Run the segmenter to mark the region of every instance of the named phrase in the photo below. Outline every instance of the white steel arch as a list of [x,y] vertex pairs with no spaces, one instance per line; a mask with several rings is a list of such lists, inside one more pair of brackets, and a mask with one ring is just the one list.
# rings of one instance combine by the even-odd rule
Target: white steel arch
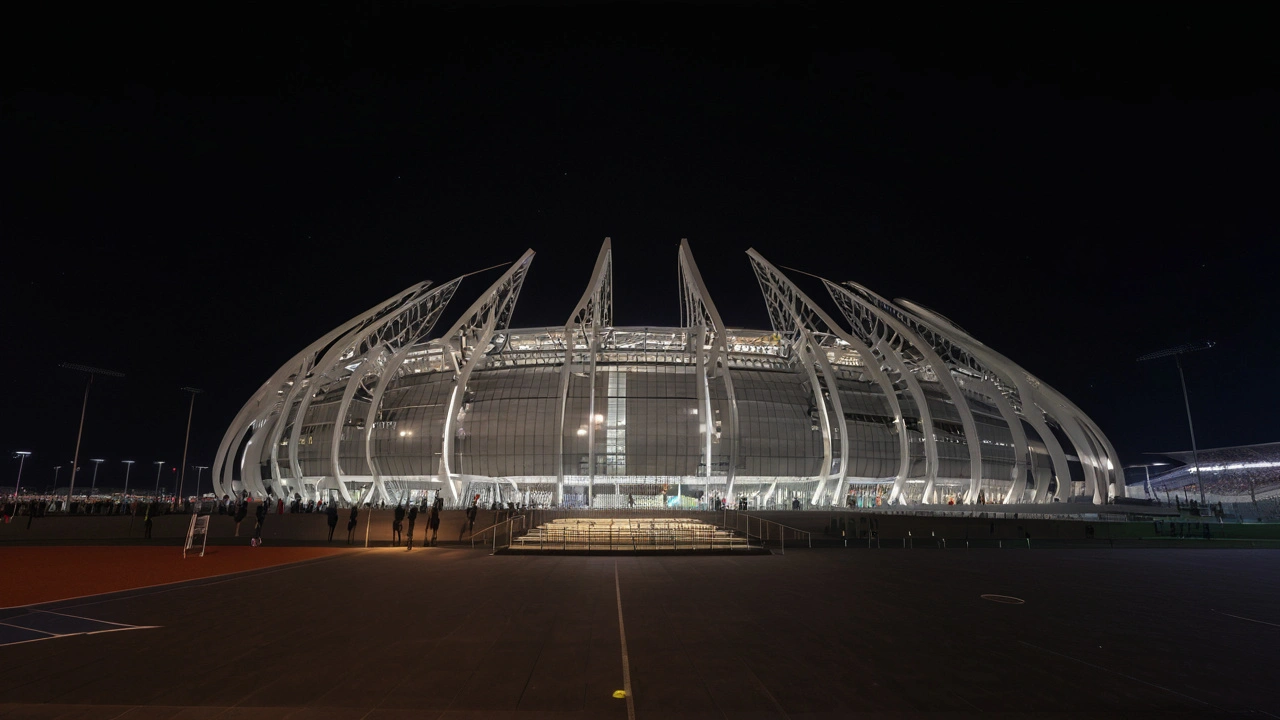
[[[799,328],[818,329],[843,341],[853,348],[863,359],[863,366],[886,397],[895,417],[900,435],[900,447],[904,458],[909,456],[909,445],[902,413],[891,383],[868,346],[845,330],[824,312],[783,274],[752,248],[747,252],[764,293],[771,320],[777,332],[795,336]],[[841,439],[847,443],[848,431],[841,408],[839,414],[842,424]],[[842,458],[839,487],[844,487],[846,467]],[[904,480],[908,463],[902,463],[899,475]],[[825,362],[825,349],[819,352]],[[838,392],[833,392],[834,397],[838,402]],[[829,466],[822,471],[829,474]]]
[[612,284],[611,239],[606,237],[601,247],[588,285],[565,325],[565,358],[561,368],[561,379],[557,413],[558,438],[556,444],[556,502],[564,502],[564,455],[566,408],[577,335],[583,335],[587,347],[590,394],[587,429],[588,461],[588,505],[593,497],[595,473],[595,422],[591,421],[595,413],[595,400],[596,362],[601,328],[612,325]]
[[726,498],[733,498],[739,446],[739,414],[727,354],[727,332],[719,313],[708,292],[686,239],[682,239],[678,250],[678,261],[682,291],[681,296],[684,319],[683,326],[687,328],[700,327],[703,333],[710,332],[710,351],[703,357],[703,344],[700,340],[696,348],[699,355],[699,388],[705,397],[704,452],[707,468],[707,477],[711,477],[711,436],[714,431],[710,403],[708,383],[712,374],[719,371],[723,378],[729,412],[729,464],[726,474]]
[[[850,290],[824,279],[824,285],[848,321],[855,329],[860,326],[869,334],[877,333],[886,339],[894,334],[921,355],[924,366],[921,370],[931,369],[960,417],[966,443],[970,469],[970,486],[965,499],[966,504],[977,502],[982,476],[981,444],[971,408],[951,374],[950,368],[927,343],[914,343],[915,334],[904,324],[891,314],[884,311],[868,298],[885,302],[873,293],[855,285],[865,296],[861,297]],[[896,354],[901,361],[904,348],[899,348]],[[930,497],[927,488],[925,497]]]
[[[269,378],[240,410],[226,432],[215,456],[212,477],[219,494],[233,494],[233,461],[245,434],[254,424],[260,424],[273,413],[277,413],[277,418],[288,413],[289,407],[282,402],[289,390],[302,381],[306,373],[317,364],[318,356],[341,339],[397,307],[415,293],[426,287],[430,283],[418,283],[346,321],[309,345],[284,364]],[[242,482],[254,494],[265,494],[265,490],[256,476],[256,467],[252,473],[242,474]]]
[[[1117,482],[1120,465],[1108,440],[1104,444],[1110,456],[1100,459],[1091,449],[1083,434],[1085,426],[1100,437],[1106,437],[1078,408],[1058,392],[999,353],[991,349],[945,318],[911,301],[898,298],[897,303],[919,319],[927,322],[934,331],[948,337],[1016,387],[1024,405],[1023,416],[1027,418],[1048,448],[1058,476],[1056,498],[1061,498],[1065,490],[1069,490],[1071,480],[1064,453],[1052,432],[1039,414],[1026,412],[1026,406],[1029,402],[1054,420],[1076,447],[1076,452],[1088,483],[1096,468],[1106,468],[1108,473],[1107,484],[1116,491],[1110,497],[1123,497],[1124,485],[1122,481]],[[1104,502],[1095,478],[1092,489],[1096,505]]]
[[523,282],[535,253],[530,249],[525,252],[463,315],[441,339],[447,343],[456,371],[445,416],[439,478],[449,488],[452,499],[457,501],[459,488],[455,486],[450,468],[454,445],[454,429],[457,419],[460,396],[465,390],[469,377],[497,332],[508,327]]

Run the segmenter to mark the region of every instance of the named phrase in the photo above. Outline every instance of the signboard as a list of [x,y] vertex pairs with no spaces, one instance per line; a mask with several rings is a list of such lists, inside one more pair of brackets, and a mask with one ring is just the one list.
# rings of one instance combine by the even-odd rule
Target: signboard
[[183,553],[184,560],[188,552],[194,549],[195,537],[200,535],[200,557],[204,556],[207,543],[207,535],[210,516],[193,514],[190,522]]

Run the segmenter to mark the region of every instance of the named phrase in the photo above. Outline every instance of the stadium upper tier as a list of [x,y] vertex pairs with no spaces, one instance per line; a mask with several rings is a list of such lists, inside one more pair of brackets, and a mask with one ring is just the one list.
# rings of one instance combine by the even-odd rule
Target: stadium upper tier
[[628,495],[677,504],[693,498],[749,498],[756,505],[873,503],[877,504],[1049,502],[1083,496],[1098,504],[1125,494],[1117,456],[1102,431],[1066,398],[941,316],[907,301],[890,302],[857,284],[822,281],[842,316],[837,322],[756,251],[748,252],[771,319],[771,331],[725,328],[684,241],[678,251],[683,323],[678,327],[614,327],[610,242],[605,240],[586,290],[564,326],[518,329],[508,324],[534,252],[526,252],[443,333],[433,334],[434,325],[463,280],[415,285],[344,323],[293,357],[248,401],[227,430],[214,462],[217,492],[285,496],[335,493],[347,501],[372,499],[392,502],[435,490],[457,503],[479,491],[524,492],[553,503],[614,504]]

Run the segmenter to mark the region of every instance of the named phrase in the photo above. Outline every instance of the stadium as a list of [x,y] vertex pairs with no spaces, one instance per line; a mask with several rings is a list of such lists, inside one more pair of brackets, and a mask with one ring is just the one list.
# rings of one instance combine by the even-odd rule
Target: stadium
[[[1145,471],[1143,476],[1134,475],[1150,497],[1173,504],[1175,497],[1199,499],[1202,483],[1206,501],[1233,505],[1257,505],[1261,502],[1274,507],[1280,499],[1280,442],[1254,445],[1171,452],[1150,454],[1157,460],[1140,467]],[[1141,495],[1132,486],[1128,492],[1133,496]]]
[[283,364],[246,403],[225,433],[213,465],[218,494],[339,499],[345,503],[415,501],[429,494],[453,505],[497,501],[573,507],[704,507],[723,500],[756,508],[959,504],[1106,503],[1126,495],[1119,458],[1099,427],[1065,397],[936,312],[906,300],[889,301],[859,284],[820,279],[840,317],[835,319],[759,253],[747,251],[772,324],[770,329],[725,328],[686,241],[677,250],[682,322],[679,327],[616,327],[612,321],[611,243],[605,239],[582,297],[562,327],[512,328],[509,321],[535,254],[528,250],[443,333],[432,331],[464,279],[414,285],[335,328]]

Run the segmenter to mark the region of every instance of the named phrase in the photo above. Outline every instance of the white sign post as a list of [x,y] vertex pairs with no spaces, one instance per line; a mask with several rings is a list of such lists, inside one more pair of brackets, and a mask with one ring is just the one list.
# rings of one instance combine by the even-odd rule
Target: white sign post
[[207,543],[208,526],[210,516],[193,514],[190,522],[183,553],[184,560],[188,551],[194,549],[195,536],[199,534],[201,543],[200,556],[204,556]]

